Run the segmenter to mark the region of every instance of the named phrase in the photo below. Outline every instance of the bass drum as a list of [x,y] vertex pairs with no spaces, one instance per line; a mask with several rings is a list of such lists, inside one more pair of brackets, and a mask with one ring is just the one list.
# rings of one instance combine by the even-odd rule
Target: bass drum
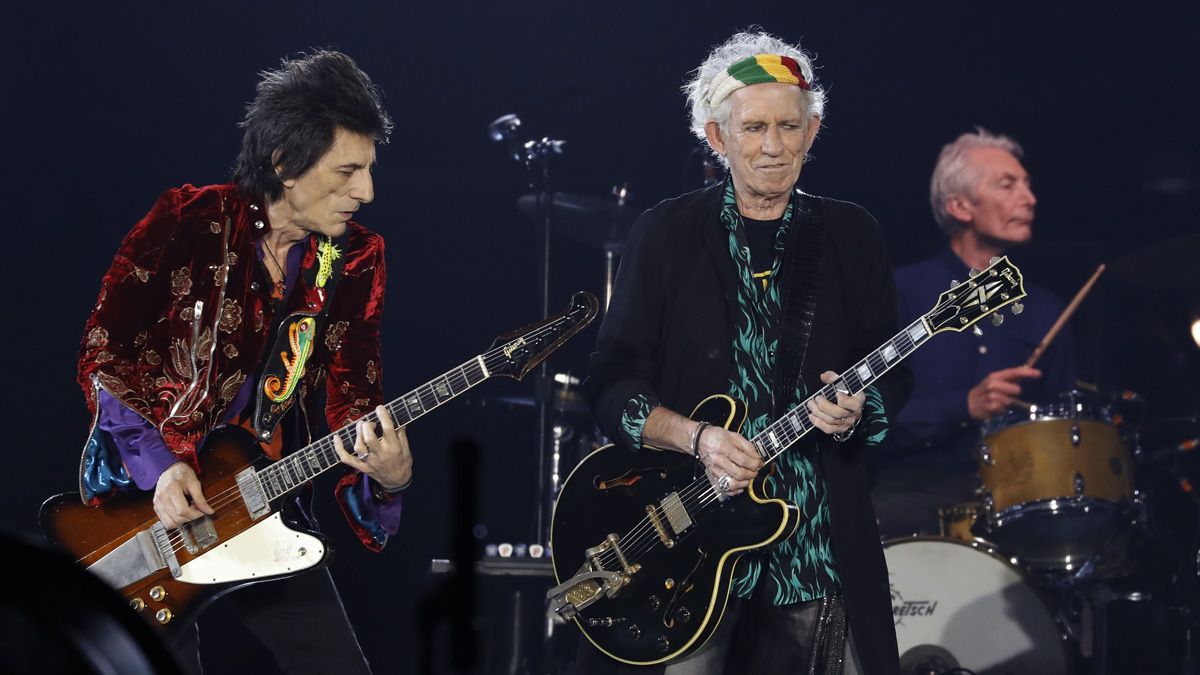
[[941,672],[961,667],[980,675],[1007,675],[1012,674],[1067,675],[1067,651],[1058,625],[1043,600],[1018,569],[983,545],[932,537],[911,537],[891,540],[884,544],[902,672]]

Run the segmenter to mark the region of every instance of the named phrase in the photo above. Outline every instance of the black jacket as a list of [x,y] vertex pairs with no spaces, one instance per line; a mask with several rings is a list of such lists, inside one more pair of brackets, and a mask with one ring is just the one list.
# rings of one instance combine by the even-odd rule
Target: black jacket
[[[669,409],[686,415],[707,395],[727,392],[733,363],[731,332],[736,309],[738,278],[728,250],[728,233],[719,218],[723,188],[720,184],[661,203],[643,214],[634,225],[625,247],[610,306],[601,328],[587,386],[598,425],[611,438],[615,439],[627,401],[637,394],[652,393]],[[823,198],[824,224],[822,262],[815,317],[801,375],[809,392],[820,388],[819,373],[828,370],[841,372],[897,333],[895,288],[883,238],[875,218],[855,204]],[[887,573],[867,483],[862,433],[841,445],[816,430],[801,442],[818,443],[830,506],[833,547],[856,645],[866,673],[899,673]],[[912,374],[900,364],[877,382],[889,419],[900,410],[912,387]]]

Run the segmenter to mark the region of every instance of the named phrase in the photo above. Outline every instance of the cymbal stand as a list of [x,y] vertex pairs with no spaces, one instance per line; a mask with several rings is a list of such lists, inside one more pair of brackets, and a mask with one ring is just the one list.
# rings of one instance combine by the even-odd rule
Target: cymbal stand
[[[621,247],[622,242],[615,240],[613,236],[614,232],[610,231],[608,240],[604,245],[605,262],[604,267],[604,295],[603,310],[606,315],[613,293],[615,277],[615,258]],[[614,187],[612,191],[617,200],[618,207],[625,207],[629,195],[628,182]]]

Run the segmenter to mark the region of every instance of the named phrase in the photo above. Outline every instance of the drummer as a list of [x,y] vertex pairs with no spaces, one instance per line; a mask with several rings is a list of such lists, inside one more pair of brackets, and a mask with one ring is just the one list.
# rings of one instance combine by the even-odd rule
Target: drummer
[[[1069,329],[1059,333],[1034,368],[1022,366],[1063,309],[1061,299],[1027,281],[1024,312],[996,328],[985,322],[982,338],[967,332],[941,335],[908,359],[917,380],[913,395],[892,426],[887,445],[875,454],[874,502],[883,535],[892,537],[915,533],[938,534],[937,507],[972,501],[978,484],[976,450],[981,422],[1024,402],[1044,402],[1075,386],[1075,354]],[[991,258],[1031,240],[1036,201],[1027,172],[1020,161],[1023,151],[1013,139],[978,128],[942,148],[930,184],[930,200],[934,218],[948,242],[935,256],[897,270],[896,279],[901,326],[928,311],[953,280],[966,281],[970,269],[986,269]]]

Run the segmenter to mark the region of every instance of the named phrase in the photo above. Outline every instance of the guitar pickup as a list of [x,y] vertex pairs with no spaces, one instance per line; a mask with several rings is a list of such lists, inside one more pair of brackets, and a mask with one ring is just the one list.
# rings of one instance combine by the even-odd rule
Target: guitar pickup
[[678,535],[692,526],[693,522],[686,508],[679,497],[678,493],[670,493],[661,501],[660,506],[662,512],[666,517],[667,521],[670,526],[673,533]]
[[268,497],[253,467],[249,467],[238,473],[236,479],[239,493],[252,520],[256,520],[261,517],[270,513],[270,506]]
[[200,551],[208,548],[217,542],[218,538],[211,516],[205,516],[190,522],[179,528],[180,534],[186,549],[190,554],[195,555]]

